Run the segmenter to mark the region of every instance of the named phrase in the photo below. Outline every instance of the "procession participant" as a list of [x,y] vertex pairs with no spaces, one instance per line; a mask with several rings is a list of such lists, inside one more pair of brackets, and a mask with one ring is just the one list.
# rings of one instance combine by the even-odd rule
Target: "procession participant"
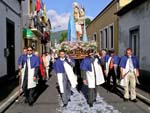
[[74,89],[76,87],[77,83],[77,81],[72,69],[75,65],[75,63],[73,59],[72,59],[67,55],[66,55],[64,50],[60,50],[59,53],[59,58],[54,62],[53,67],[57,75],[59,88],[60,89],[60,93],[62,98],[63,104],[64,104],[63,107],[66,107],[68,103],[69,99],[70,101],[71,91],[71,85]]
[[88,96],[87,101],[90,107],[94,106],[93,105],[93,103],[96,99],[97,90],[96,92],[96,86],[103,84],[105,82],[104,77],[101,66],[100,67],[100,62],[97,57],[94,57],[94,52],[91,48],[88,52],[88,56],[81,62],[80,66],[81,70],[83,70],[85,74],[83,74],[83,83],[86,85],[88,85]]
[[49,67],[51,58],[49,53],[47,52],[45,53],[46,57],[45,56],[46,63],[45,67],[46,73],[46,80],[49,80]]
[[136,56],[133,55],[132,50],[131,48],[127,48],[126,51],[126,55],[125,55],[122,57],[119,65],[120,65],[121,76],[122,76],[124,83],[124,91],[125,89],[124,96],[124,101],[128,101],[130,97],[129,96],[129,86],[130,84],[130,89],[131,101],[136,102],[137,102],[136,97],[136,80],[139,75],[139,64],[137,59]]
[[[36,51],[35,50],[34,55],[37,56],[38,59],[40,64],[40,58],[39,53],[40,52]],[[39,81],[40,77],[40,67],[38,70],[38,77],[37,75]]]
[[[110,90],[110,87],[112,91],[116,86],[116,82],[118,74],[118,70],[117,72],[120,58],[116,55],[114,50],[109,50],[110,58],[109,57],[110,62],[108,66],[109,66],[108,74],[107,79],[107,85]],[[112,89],[110,86],[110,80],[112,76],[113,84]]]
[[22,75],[23,63],[24,56],[25,58],[27,55],[27,48],[25,47],[24,46],[22,55],[19,56],[18,61],[18,70],[19,84],[19,88],[18,99],[15,101],[18,102],[19,100],[19,98],[21,94],[21,83]]
[[[105,74],[104,70],[106,70],[106,66],[105,61],[106,57],[105,59],[106,55],[106,53],[107,53],[105,49],[103,49],[99,51],[99,57],[101,64],[102,69],[104,74]],[[106,77],[105,75],[104,77]]]
[[44,80],[46,79],[46,57],[45,53],[42,53],[41,57],[40,58],[40,71],[41,79]]
[[23,65],[23,57],[26,57],[27,53],[27,48],[25,48],[27,47],[23,48],[23,53],[18,59],[18,65],[19,69],[22,69]]
[[33,51],[32,47],[28,47],[27,52],[27,57],[23,57],[23,62],[22,77],[22,88],[24,93],[25,99],[25,103],[27,103],[28,101],[29,105],[29,106],[33,105],[34,99],[35,88],[37,84],[36,78],[37,78],[39,66],[39,61],[38,57],[34,55],[32,51]]

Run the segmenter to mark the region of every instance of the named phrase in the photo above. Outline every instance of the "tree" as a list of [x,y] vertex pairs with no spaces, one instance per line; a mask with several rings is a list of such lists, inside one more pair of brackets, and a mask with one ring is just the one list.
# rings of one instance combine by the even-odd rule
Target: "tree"
[[85,21],[85,26],[87,26],[91,23],[91,19],[90,18],[86,18]]
[[59,43],[61,43],[67,39],[67,32],[63,32],[62,34],[61,32],[61,37],[59,41],[61,42]]

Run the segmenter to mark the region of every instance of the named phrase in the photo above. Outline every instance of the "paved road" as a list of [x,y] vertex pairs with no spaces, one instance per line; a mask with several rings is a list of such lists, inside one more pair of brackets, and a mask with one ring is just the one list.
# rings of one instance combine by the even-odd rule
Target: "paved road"
[[118,92],[119,93],[114,93],[108,92],[105,88],[101,87],[98,88],[99,94],[98,92],[97,100],[92,108],[90,108],[86,102],[86,100],[81,92],[79,94],[79,92],[75,90],[73,95],[71,96],[71,100],[66,108],[62,108],[62,103],[56,88],[57,84],[56,86],[57,79],[56,76],[52,76],[50,80],[47,82],[47,86],[44,86],[42,89],[41,94],[35,103],[32,107],[30,107],[26,104],[23,101],[23,97],[20,98],[20,102],[19,103],[15,103],[5,112],[8,113],[150,113],[150,106],[148,106],[140,101],[136,102],[138,103],[128,102],[124,102],[121,96],[122,96],[122,94]]

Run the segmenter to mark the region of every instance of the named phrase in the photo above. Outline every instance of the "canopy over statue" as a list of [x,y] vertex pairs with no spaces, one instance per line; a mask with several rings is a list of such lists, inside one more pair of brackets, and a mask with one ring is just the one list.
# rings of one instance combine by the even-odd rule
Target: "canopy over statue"
[[73,5],[73,10],[68,23],[68,41],[81,41],[81,40],[86,42],[87,40],[86,30],[85,25],[85,11],[84,7],[79,7],[78,3],[76,2],[74,2]]

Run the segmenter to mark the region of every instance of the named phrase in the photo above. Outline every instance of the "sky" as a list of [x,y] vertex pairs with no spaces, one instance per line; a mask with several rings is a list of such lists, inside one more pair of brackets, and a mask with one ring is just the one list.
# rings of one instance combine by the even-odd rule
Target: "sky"
[[72,12],[73,8],[72,4],[74,3],[72,2],[78,2],[78,4],[84,6],[86,13],[86,17],[88,17],[92,20],[93,19],[108,5],[112,0],[43,0],[43,4],[44,3],[46,4],[47,16],[51,21],[52,27],[52,29],[53,31],[58,30],[65,30],[67,29],[69,17]]

